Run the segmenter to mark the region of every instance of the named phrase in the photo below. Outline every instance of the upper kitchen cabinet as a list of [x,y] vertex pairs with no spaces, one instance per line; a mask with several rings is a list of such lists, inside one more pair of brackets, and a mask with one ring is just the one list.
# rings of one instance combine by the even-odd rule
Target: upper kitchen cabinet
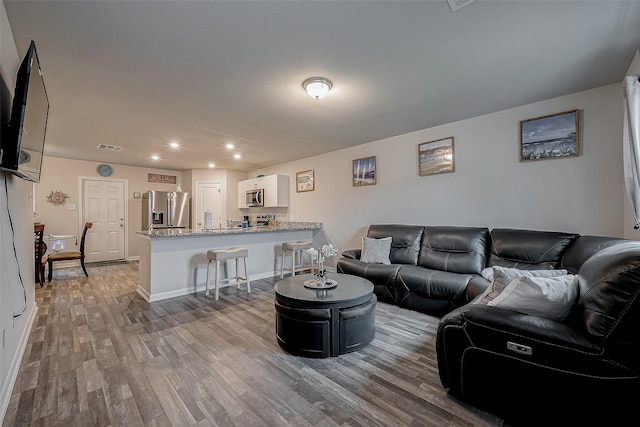
[[241,181],[238,181],[238,207],[239,209],[248,208],[246,201],[246,192],[249,188],[249,181],[251,180],[245,180]]
[[286,175],[275,174],[268,176],[241,181],[238,182],[238,208],[247,208],[247,191],[258,190],[262,190],[261,199],[264,207],[272,208],[277,207],[289,207],[289,177]]

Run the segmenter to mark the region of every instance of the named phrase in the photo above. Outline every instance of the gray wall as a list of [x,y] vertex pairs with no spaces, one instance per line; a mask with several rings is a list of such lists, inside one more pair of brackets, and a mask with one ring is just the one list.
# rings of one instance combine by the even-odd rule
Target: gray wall
[[[621,85],[615,84],[390,138],[322,155],[251,172],[247,176],[276,173],[288,174],[294,184],[296,172],[315,168],[315,192],[296,193],[292,184],[290,211],[291,219],[323,221],[328,238],[341,250],[360,246],[360,237],[371,223],[391,223],[504,227],[562,231],[611,236],[623,236],[622,114]],[[581,154],[576,157],[521,163],[518,156],[519,121],[575,109],[581,110]],[[455,138],[455,173],[420,177],[417,172],[417,144],[451,136]],[[368,156],[377,156],[378,184],[373,186],[354,188],[351,182],[351,160]]]
[[[14,380],[18,370],[29,333],[36,311],[34,285],[33,219],[32,208],[32,184],[0,171],[0,398],[0,419],[4,417],[11,393]],[[15,79],[21,58],[26,52],[27,46],[20,46],[20,55],[16,46],[6,14],[4,4],[0,1],[0,74],[3,88],[1,109],[3,121],[8,119],[8,111],[15,86]],[[14,314],[23,313],[14,319]]]

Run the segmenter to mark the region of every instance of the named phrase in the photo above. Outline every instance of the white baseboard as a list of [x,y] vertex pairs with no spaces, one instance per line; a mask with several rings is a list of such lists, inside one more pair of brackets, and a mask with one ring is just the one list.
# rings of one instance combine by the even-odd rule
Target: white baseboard
[[131,256],[126,259],[130,262],[135,261],[139,261],[139,256]]
[[20,366],[32,327],[35,320],[38,309],[37,304],[34,303],[29,313],[26,325],[21,336],[15,353],[8,371],[8,374],[6,380],[2,386],[2,389],[0,393],[0,420],[4,420],[11,396],[20,367]]
[[[200,284],[196,286],[191,286],[167,292],[149,294],[145,289],[140,286],[138,286],[136,290],[139,295],[148,302],[153,302],[177,297],[205,291],[207,285],[203,284]],[[264,273],[254,274],[250,277],[250,281],[266,278],[270,278],[280,274],[279,272],[268,272]],[[210,283],[210,292],[213,292],[213,282]],[[225,286],[236,286],[234,285],[229,285],[225,284]],[[240,285],[242,290],[244,285]]]

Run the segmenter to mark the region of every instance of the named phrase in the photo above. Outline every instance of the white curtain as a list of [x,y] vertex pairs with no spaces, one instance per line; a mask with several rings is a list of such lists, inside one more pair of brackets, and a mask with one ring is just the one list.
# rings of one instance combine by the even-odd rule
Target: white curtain
[[640,75],[626,76],[623,84],[625,100],[624,117],[623,142],[624,164],[624,173],[627,191],[629,198],[633,216],[635,221],[635,229],[640,228]]

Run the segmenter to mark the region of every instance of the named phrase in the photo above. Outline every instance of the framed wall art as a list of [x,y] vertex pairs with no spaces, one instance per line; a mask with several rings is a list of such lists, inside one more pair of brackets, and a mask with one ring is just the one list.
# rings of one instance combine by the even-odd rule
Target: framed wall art
[[425,176],[445,173],[454,172],[454,136],[423,143],[418,145],[418,172],[419,176]]
[[300,172],[296,172],[296,192],[303,192],[314,191],[315,187],[314,182],[315,184],[314,177],[314,169]]
[[176,184],[177,182],[177,178],[176,176],[160,174],[153,174],[149,173],[148,176],[148,182],[161,183],[172,184]]
[[371,185],[375,185],[377,181],[376,160],[375,156],[357,159],[352,161],[352,182],[354,187],[366,186]]
[[519,156],[521,162],[567,157],[579,156],[579,109],[570,111],[554,114],[531,119],[520,121],[520,152]]

